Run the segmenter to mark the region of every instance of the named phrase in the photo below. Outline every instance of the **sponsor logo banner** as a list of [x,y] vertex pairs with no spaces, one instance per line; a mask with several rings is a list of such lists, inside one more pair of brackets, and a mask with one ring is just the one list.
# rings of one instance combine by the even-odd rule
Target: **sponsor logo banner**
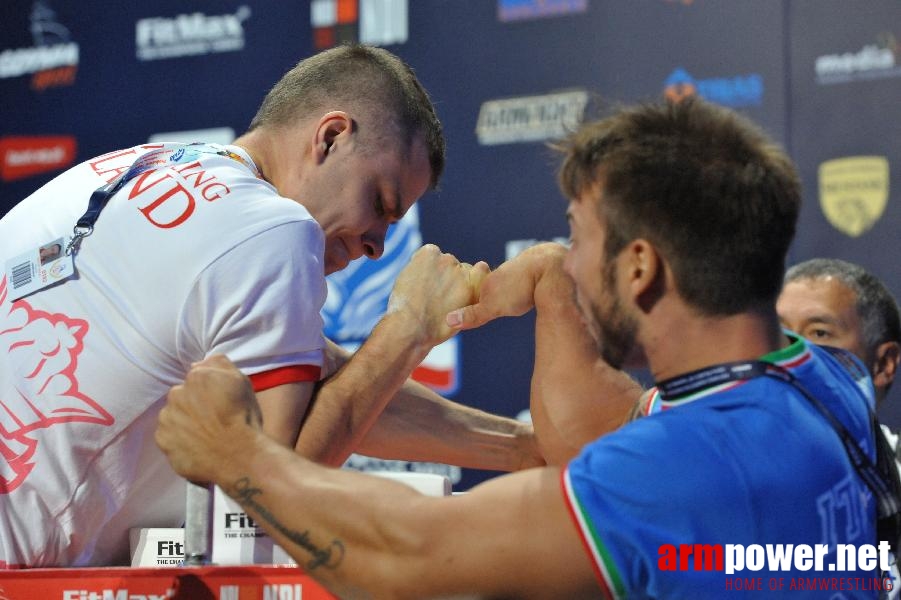
[[581,123],[588,100],[588,93],[582,89],[540,95],[492,100],[483,103],[479,115],[476,131],[480,145],[494,145],[525,142],[534,142],[560,138],[576,128]]
[[582,13],[588,10],[588,0],[498,0],[497,11],[498,21],[505,22],[554,17],[575,13]]
[[881,217],[885,210],[889,195],[889,162],[885,156],[855,156],[830,160],[820,164],[818,176],[820,205],[826,218],[835,228],[851,237],[858,237],[870,229]]
[[673,71],[666,80],[664,86],[664,94],[666,98],[677,102],[687,97],[694,96],[699,96],[709,101],[725,106],[734,108],[760,105],[763,99],[764,85],[762,76],[756,73],[734,76],[703,79],[696,79],[681,67]]
[[403,43],[407,41],[409,33],[409,0],[311,0],[311,24],[313,32],[313,40],[315,49],[323,49],[347,42],[356,42],[380,46]]
[[31,88],[38,91],[53,87],[67,86],[74,84],[80,52],[79,45],[71,40],[71,35],[68,29],[57,21],[56,14],[45,1],[39,0],[34,4],[30,17],[33,46],[29,47],[0,50],[0,79],[13,78],[32,74]]
[[148,61],[238,51],[243,50],[245,43],[244,22],[251,17],[251,9],[243,4],[232,14],[209,15],[199,12],[188,14],[180,14],[174,17],[155,17],[140,19],[135,23],[136,43],[136,55],[139,61]]
[[258,565],[234,567],[212,565],[200,567],[178,567],[115,569],[27,569],[5,572],[0,583],[0,598],[12,600],[169,600],[175,598],[235,600],[334,600],[335,596],[299,569],[280,566]]
[[878,79],[901,76],[901,43],[896,40],[894,34],[884,33],[877,36],[877,43],[866,45],[856,51],[823,55],[816,58],[815,63],[816,82],[821,85],[839,84],[863,80]]
[[10,136],[0,138],[0,179],[7,181],[12,181],[67,167],[73,163],[76,155],[76,139],[71,136],[40,136],[36,137],[20,136]]

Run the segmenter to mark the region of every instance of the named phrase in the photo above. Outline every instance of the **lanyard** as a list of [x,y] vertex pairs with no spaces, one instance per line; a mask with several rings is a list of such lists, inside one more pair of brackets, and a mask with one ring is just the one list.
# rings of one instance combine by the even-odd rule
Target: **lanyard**
[[96,189],[90,197],[87,210],[77,221],[73,229],[73,235],[64,252],[68,255],[78,251],[82,239],[92,234],[99,215],[110,199],[130,181],[144,172],[194,160],[201,154],[210,154],[224,156],[241,163],[253,171],[257,177],[261,179],[261,173],[253,164],[238,154],[220,146],[200,143],[194,143],[171,148],[154,149],[139,156],[125,172],[107,184]]
[[[885,468],[895,469],[894,460],[888,461],[888,467],[878,468],[833,413],[788,370],[778,365],[759,360],[718,364],[659,382],[657,386],[663,398],[669,400],[682,396],[696,393],[708,388],[730,382],[745,381],[764,376],[772,377],[791,386],[810,402],[827,421],[839,437],[854,468],[873,494],[877,502],[877,514],[879,518],[889,517],[901,511],[901,503],[891,477],[894,473],[890,471],[886,473]],[[871,411],[870,418],[876,440],[877,462],[882,465],[880,458],[882,447],[879,439],[882,434]],[[842,351],[829,348],[829,353],[835,355]]]
[[681,396],[693,394],[714,386],[732,382],[749,380],[767,374],[767,367],[772,365],[763,361],[740,361],[719,364],[690,372],[655,384],[664,400],[672,400]]

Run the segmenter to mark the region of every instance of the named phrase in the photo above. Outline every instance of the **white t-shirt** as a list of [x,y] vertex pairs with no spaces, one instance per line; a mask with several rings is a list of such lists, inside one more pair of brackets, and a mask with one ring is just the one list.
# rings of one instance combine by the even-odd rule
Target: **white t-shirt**
[[[225,354],[262,389],[283,383],[318,379],[324,344],[320,311],[326,292],[323,267],[324,233],[302,205],[280,196],[273,187],[258,177],[252,161],[240,148],[228,146],[239,158],[210,154],[138,175],[113,196],[74,259],[77,276],[12,303],[5,268],[0,274],[0,566],[77,566],[127,563],[129,527],[181,526],[184,512],[184,483],[170,468],[152,437],[168,388],[181,382],[192,363],[214,354]],[[138,156],[161,145],[145,145],[95,158],[68,170],[23,201],[0,220],[0,264],[67,234],[85,210],[92,192],[127,169]]]

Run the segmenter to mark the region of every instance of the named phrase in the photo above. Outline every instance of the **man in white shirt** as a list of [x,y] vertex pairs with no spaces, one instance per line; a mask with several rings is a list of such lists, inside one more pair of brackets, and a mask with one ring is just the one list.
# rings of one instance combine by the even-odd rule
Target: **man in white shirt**
[[[319,313],[327,292],[324,277],[359,256],[380,257],[386,232],[440,177],[444,164],[444,137],[429,97],[407,64],[383,49],[347,45],[309,57],[286,74],[266,96],[248,131],[231,145],[152,144],[111,152],[69,169],[14,207],[0,222],[0,255],[6,268],[0,278],[0,568],[124,564],[127,560],[128,528],[177,526],[183,521],[185,485],[152,442],[153,428],[168,389],[183,379],[193,363],[224,352],[251,378],[270,437],[314,460],[336,466],[361,444],[389,401],[405,384],[405,377],[438,339],[421,329],[421,308],[412,302],[398,307],[346,367],[323,382],[310,409],[314,386],[331,373]],[[494,439],[500,451],[483,465],[475,450],[460,458],[472,466],[512,468],[529,444],[525,428],[449,404],[419,388],[407,386],[399,401],[423,401],[464,415],[457,428],[421,427],[436,439],[462,431],[473,441]],[[469,301],[469,280],[488,271],[484,265],[463,265],[449,276],[424,278],[419,284],[448,300],[449,310]],[[60,244],[67,252],[42,265],[40,249]],[[401,450],[430,446],[406,441]]]

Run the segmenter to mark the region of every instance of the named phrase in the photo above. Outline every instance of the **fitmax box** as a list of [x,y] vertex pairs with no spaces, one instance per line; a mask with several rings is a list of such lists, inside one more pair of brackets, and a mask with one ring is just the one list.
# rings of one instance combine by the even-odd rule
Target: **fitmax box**
[[[230,498],[219,487],[215,487],[212,494],[211,535],[211,563],[225,566],[260,564],[292,565],[297,563],[261,528],[257,525],[238,503]],[[181,566],[184,560],[184,528],[137,528],[130,531],[132,567]],[[403,483],[425,495],[434,496],[446,496],[451,494],[451,483],[447,477],[429,473],[395,472],[384,471],[367,473]]]

